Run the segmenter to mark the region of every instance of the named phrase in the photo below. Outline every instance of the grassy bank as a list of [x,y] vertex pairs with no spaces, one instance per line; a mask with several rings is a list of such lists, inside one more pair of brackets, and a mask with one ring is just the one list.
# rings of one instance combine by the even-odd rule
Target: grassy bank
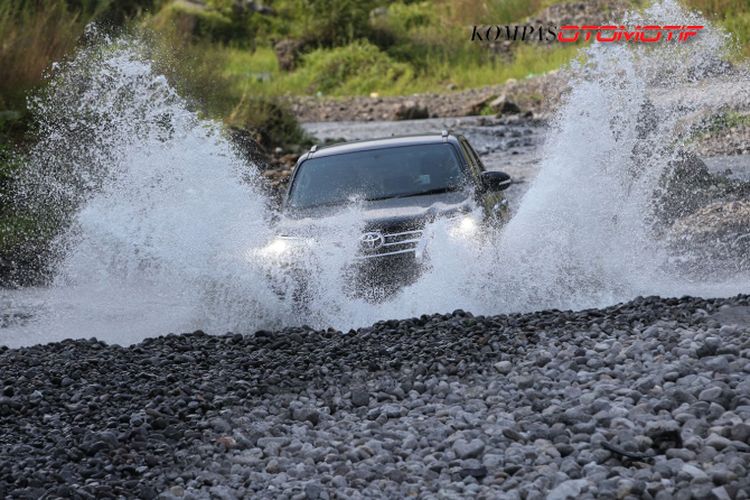
[[462,0],[458,2],[370,2],[367,22],[351,24],[338,44],[326,43],[331,37],[316,26],[289,31],[300,46],[292,68],[281,68],[271,39],[250,51],[228,46],[225,75],[234,82],[234,91],[252,93],[256,95],[310,95],[341,96],[377,94],[382,95],[400,95],[418,92],[440,92],[478,87],[500,83],[510,78],[518,79],[556,69],[568,62],[576,52],[575,48],[548,44],[520,43],[507,50],[492,50],[470,41],[468,25],[489,20],[499,23],[519,22],[550,3],[546,1],[494,1]]
[[342,96],[378,94],[383,95],[403,95],[425,92],[445,92],[451,90],[466,89],[501,83],[511,78],[520,79],[558,69],[569,61],[577,52],[577,47],[567,46],[553,49],[531,45],[520,47],[510,61],[498,60],[479,63],[468,53],[455,57],[437,53],[428,55],[425,59],[429,71],[419,71],[407,63],[399,62],[367,41],[361,41],[333,49],[317,49],[303,56],[301,69],[293,72],[281,71],[272,48],[262,48],[252,52],[228,49],[225,76],[233,82],[233,92],[257,95],[307,95]]
[[[469,41],[469,25],[489,21],[496,24],[519,23],[558,2],[548,0],[504,1],[462,0],[453,2],[439,1],[428,2],[366,2],[370,11],[365,23],[342,22],[341,38],[332,43],[328,28],[302,21],[294,16],[294,10],[282,8],[300,2],[281,2],[276,18],[287,16],[288,30],[256,39],[251,50],[241,44],[229,44],[219,48],[225,60],[223,75],[232,82],[231,91],[238,94],[247,93],[260,96],[299,95],[348,96],[375,93],[382,95],[399,95],[420,92],[441,92],[498,84],[510,78],[519,79],[556,69],[568,63],[576,52],[576,47],[562,47],[557,44],[516,43],[509,47],[492,50]],[[737,43],[731,58],[738,62],[750,57],[750,3],[745,0],[685,0],[686,7],[701,11],[714,22],[732,33]],[[281,67],[272,45],[287,36],[300,44],[291,67]],[[643,8],[648,2],[631,0],[632,8]],[[313,7],[321,2],[311,1],[301,3]]]

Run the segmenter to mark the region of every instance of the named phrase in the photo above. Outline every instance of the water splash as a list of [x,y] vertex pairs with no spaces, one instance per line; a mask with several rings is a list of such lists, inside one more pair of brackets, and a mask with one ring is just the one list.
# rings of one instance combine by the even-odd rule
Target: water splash
[[[145,57],[140,42],[117,40],[88,48],[58,69],[47,94],[35,103],[37,116],[42,117],[40,141],[32,153],[21,196],[53,213],[75,211],[69,230],[56,243],[64,255],[51,287],[14,292],[10,300],[27,304],[33,297],[33,320],[24,327],[3,330],[3,342],[11,345],[89,336],[126,344],[160,333],[187,331],[199,328],[222,331],[245,327],[275,327],[296,321],[291,301],[279,297],[273,288],[272,271],[256,259],[247,259],[249,249],[262,247],[272,236],[269,206],[255,166],[241,160],[216,123],[199,118]],[[317,283],[326,283],[343,261],[337,258],[318,275]],[[339,233],[349,226],[339,221],[336,227]]]
[[[663,180],[683,154],[698,116],[720,112],[733,97],[742,95],[750,80],[745,73],[734,73],[731,86],[722,81],[723,99],[717,99],[711,88],[690,88],[691,82],[719,67],[728,36],[695,14],[684,11],[675,1],[664,1],[626,20],[626,25],[670,23],[708,26],[695,43],[654,47],[619,44],[597,44],[587,48],[571,69],[571,91],[554,119],[544,149],[540,171],[509,224],[485,245],[465,247],[463,254],[453,251],[436,252],[435,272],[409,292],[415,297],[429,296],[432,305],[440,304],[438,310],[460,307],[484,314],[547,308],[574,309],[605,306],[641,295],[681,296],[687,294],[714,296],[748,292],[748,273],[721,273],[716,261],[706,260],[699,262],[701,279],[695,281],[696,268],[686,269],[674,265],[675,253],[659,233],[659,222],[654,214],[663,208]],[[473,262],[468,269],[456,266],[456,262]],[[677,193],[677,199],[690,193]]]
[[[709,25],[691,44],[650,47],[610,44],[594,44],[571,70],[571,90],[551,126],[539,175],[525,195],[517,213],[505,228],[477,239],[450,239],[450,223],[441,220],[431,226],[430,267],[419,280],[382,303],[371,303],[345,294],[345,270],[355,249],[334,242],[356,242],[363,220],[356,206],[327,221],[317,221],[320,238],[305,264],[310,274],[308,311],[297,311],[289,298],[296,283],[285,275],[282,265],[270,265],[257,254],[274,235],[270,211],[254,165],[240,160],[216,123],[199,119],[141,54],[137,43],[117,41],[88,49],[60,68],[47,96],[37,103],[37,114],[42,117],[41,140],[31,158],[27,196],[47,206],[77,207],[71,230],[59,241],[66,254],[52,287],[14,292],[6,299],[33,311],[33,320],[24,326],[0,329],[0,343],[20,345],[77,337],[96,337],[123,345],[150,336],[199,328],[215,333],[304,324],[345,329],[377,321],[461,308],[484,314],[552,308],[598,307],[642,295],[726,295],[749,291],[747,274],[719,275],[698,282],[672,264],[674,254],[656,229],[654,215],[660,196],[660,182],[689,138],[696,115],[717,111],[750,81],[741,73],[722,83],[723,101],[706,89],[691,90],[690,83],[713,69],[719,61],[727,36]],[[674,1],[665,1],[628,20],[628,25],[651,19],[663,23],[707,24],[695,14],[685,12]],[[712,262],[704,261],[704,276],[711,276]]]
[[[709,25],[696,43],[653,47],[618,44],[591,45],[571,70],[571,91],[552,124],[539,173],[510,223],[492,239],[491,250],[471,248],[466,256],[445,255],[436,268],[449,269],[452,261],[477,263],[466,273],[450,277],[455,287],[445,292],[445,305],[463,306],[475,312],[526,311],[544,308],[583,308],[604,306],[641,295],[728,295],[748,291],[748,273],[723,274],[711,259],[700,262],[702,280],[692,279],[695,269],[685,270],[673,265],[674,253],[659,235],[654,213],[661,208],[663,178],[679,160],[692,130],[686,123],[700,114],[715,113],[748,87],[748,75],[737,73],[733,84],[721,87],[727,95],[719,101],[713,92],[702,88],[690,90],[690,82],[717,66],[728,37]],[[708,24],[696,14],[684,11],[676,2],[668,1],[656,4],[641,15],[631,15],[625,25],[656,24],[655,19],[689,25]]]

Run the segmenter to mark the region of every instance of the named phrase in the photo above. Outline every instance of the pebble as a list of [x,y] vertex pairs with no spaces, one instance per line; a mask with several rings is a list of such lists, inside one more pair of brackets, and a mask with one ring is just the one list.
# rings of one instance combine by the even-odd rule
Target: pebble
[[474,439],[470,441],[466,441],[465,439],[457,439],[453,444],[452,449],[460,459],[474,458],[478,457],[483,453],[485,446],[483,442],[479,439]]
[[496,371],[501,374],[505,375],[509,374],[512,370],[513,366],[511,362],[509,361],[501,361],[493,365]]
[[577,498],[588,485],[588,480],[584,479],[578,479],[576,480],[568,480],[561,483],[549,492],[546,497],[546,500],[572,500]]
[[[381,322],[350,333],[300,328],[246,335],[212,336],[201,333],[157,337],[126,348],[80,340],[0,351],[0,424],[3,430],[0,464],[0,497],[277,498],[329,498],[376,497],[576,499],[583,498],[743,498],[750,485],[747,449],[750,432],[750,380],[742,370],[750,353],[746,326],[724,327],[714,316],[721,306],[749,307],[750,297],[740,296],[731,299],[643,298],[603,310],[557,311],[482,317],[463,312]],[[636,462],[609,448],[650,457]]]
[[356,407],[368,406],[370,399],[370,393],[365,389],[360,388],[356,389],[353,389],[351,393],[351,400],[352,404]]

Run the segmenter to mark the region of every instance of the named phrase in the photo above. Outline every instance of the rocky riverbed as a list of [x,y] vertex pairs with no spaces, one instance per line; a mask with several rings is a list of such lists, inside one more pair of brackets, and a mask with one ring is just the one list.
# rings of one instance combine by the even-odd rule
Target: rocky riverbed
[[0,348],[0,495],[4,498],[76,497],[207,498],[344,498],[366,496],[449,498],[748,498],[750,483],[750,296],[714,300],[641,298],[602,310],[556,311],[477,318],[465,312],[383,322],[351,332],[299,329],[214,336],[198,333],[160,337],[127,348],[83,339],[19,349]]

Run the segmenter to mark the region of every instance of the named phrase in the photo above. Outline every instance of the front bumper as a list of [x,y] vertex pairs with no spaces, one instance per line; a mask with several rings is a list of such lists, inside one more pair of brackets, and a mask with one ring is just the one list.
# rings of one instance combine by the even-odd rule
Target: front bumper
[[420,277],[426,265],[423,252],[418,255],[413,249],[412,251],[360,258],[346,268],[344,272],[344,290],[350,297],[363,298],[375,302],[386,299],[403,287],[413,283]]

